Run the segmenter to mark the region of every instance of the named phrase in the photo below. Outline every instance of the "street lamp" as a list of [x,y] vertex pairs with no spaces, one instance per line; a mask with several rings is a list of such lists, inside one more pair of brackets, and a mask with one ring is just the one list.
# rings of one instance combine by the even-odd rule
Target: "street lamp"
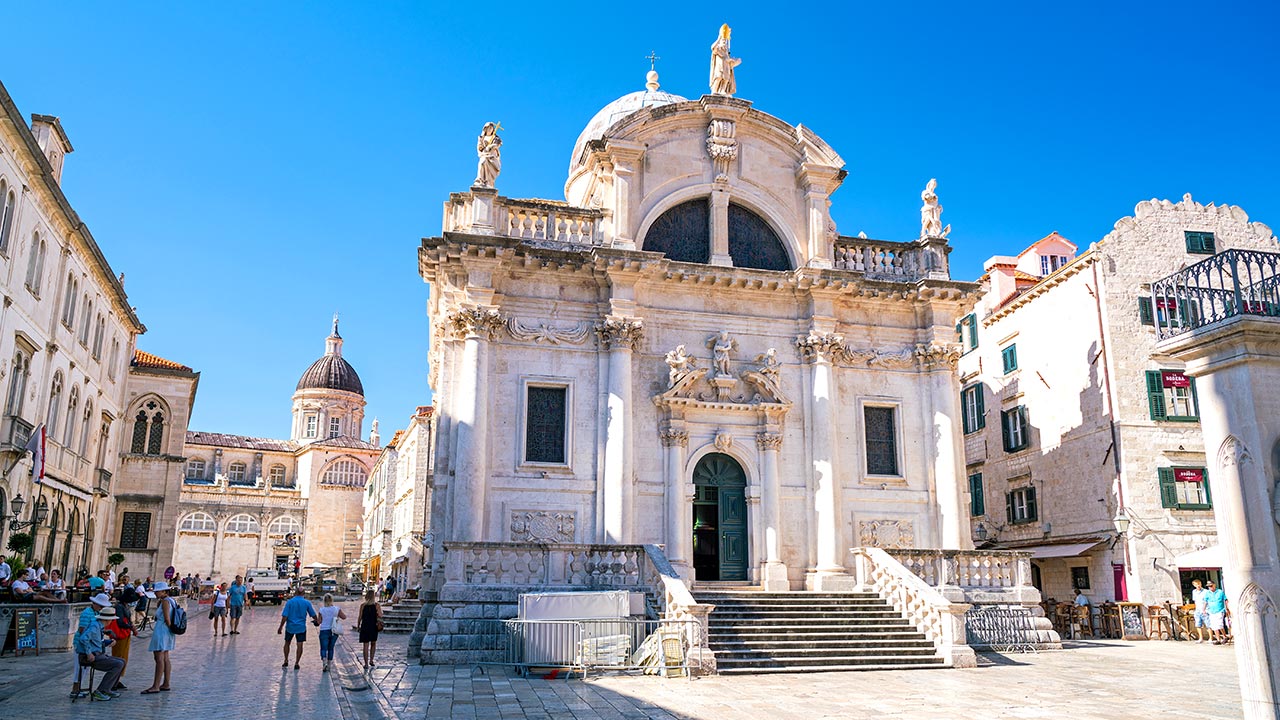
[[1124,535],[1127,531],[1130,525],[1130,519],[1125,513],[1123,509],[1120,509],[1113,520],[1113,523],[1119,535]]
[[988,538],[989,534],[987,529],[983,523],[979,522],[973,533],[975,539],[980,543],[985,542]]
[[38,501],[32,513],[33,517],[32,520],[26,521],[19,520],[26,503],[26,502],[19,493],[10,503],[13,510],[12,519],[9,524],[10,529],[16,531],[44,523],[48,514],[48,506],[42,499]]

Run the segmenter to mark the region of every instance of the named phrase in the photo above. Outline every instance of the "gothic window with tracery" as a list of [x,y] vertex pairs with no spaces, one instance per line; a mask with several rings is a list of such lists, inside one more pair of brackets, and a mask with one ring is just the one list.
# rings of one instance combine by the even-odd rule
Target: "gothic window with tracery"
[[337,460],[326,469],[321,478],[321,483],[327,485],[335,485],[353,487],[362,487],[367,477],[367,473],[364,467],[354,460]]
[[163,445],[164,425],[165,421],[163,410],[157,402],[150,400],[139,411],[135,417],[130,446],[130,452],[135,454],[162,455]]

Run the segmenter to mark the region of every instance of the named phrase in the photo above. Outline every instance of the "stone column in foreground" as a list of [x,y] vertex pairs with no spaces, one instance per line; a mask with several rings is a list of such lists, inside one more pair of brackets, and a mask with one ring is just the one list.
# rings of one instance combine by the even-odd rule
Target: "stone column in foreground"
[[449,329],[454,335],[463,339],[462,359],[457,370],[455,476],[452,480],[453,510],[453,539],[472,542],[484,540],[485,495],[487,487],[487,427],[489,340],[502,324],[497,309],[483,307],[461,308],[447,318]]

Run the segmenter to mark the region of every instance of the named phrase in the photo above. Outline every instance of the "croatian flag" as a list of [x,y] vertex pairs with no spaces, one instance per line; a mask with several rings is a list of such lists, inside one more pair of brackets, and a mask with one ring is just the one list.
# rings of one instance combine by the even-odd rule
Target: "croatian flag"
[[32,477],[36,483],[40,483],[45,475],[46,455],[46,429],[44,424],[40,424],[32,433],[24,449],[32,453]]

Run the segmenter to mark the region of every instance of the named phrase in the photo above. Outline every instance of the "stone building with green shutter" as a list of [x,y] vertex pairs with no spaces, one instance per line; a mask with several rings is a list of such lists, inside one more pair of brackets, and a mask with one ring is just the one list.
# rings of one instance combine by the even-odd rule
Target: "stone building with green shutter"
[[956,326],[964,351],[959,365],[967,482],[975,543],[980,547],[1033,551],[1033,580],[1045,597],[1068,601],[1077,587],[1095,603],[1117,600],[1163,603],[1188,598],[1193,577],[1218,578],[1222,564],[1214,527],[1212,485],[1199,422],[1202,398],[1181,363],[1156,351],[1155,322],[1185,323],[1195,318],[1195,308],[1151,296],[1149,282],[1227,249],[1277,250],[1277,242],[1269,226],[1251,221],[1241,207],[1197,203],[1188,195],[1178,202],[1155,200],[1138,203],[1133,216],[1118,220],[1113,231],[1083,252],[1055,231],[1014,257],[994,256],[985,265],[983,302]]

